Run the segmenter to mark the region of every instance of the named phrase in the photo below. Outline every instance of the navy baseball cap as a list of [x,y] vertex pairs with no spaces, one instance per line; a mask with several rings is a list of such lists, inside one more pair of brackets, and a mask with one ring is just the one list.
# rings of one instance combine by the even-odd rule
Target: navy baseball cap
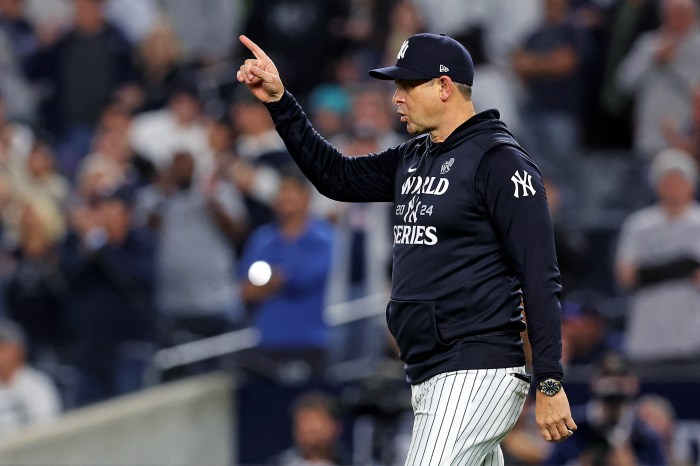
[[420,33],[409,37],[402,45],[398,53],[396,65],[368,71],[371,77],[384,80],[392,80],[396,79],[409,80],[431,79],[445,75],[450,77],[453,81],[473,86],[474,68],[472,59],[466,48],[459,42],[443,34]]

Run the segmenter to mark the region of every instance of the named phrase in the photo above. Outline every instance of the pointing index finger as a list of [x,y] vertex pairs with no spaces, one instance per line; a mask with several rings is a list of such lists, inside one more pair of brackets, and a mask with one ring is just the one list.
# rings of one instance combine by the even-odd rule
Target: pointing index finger
[[269,61],[269,58],[261,48],[245,35],[239,35],[239,39],[243,45],[251,51],[257,59],[263,59]]

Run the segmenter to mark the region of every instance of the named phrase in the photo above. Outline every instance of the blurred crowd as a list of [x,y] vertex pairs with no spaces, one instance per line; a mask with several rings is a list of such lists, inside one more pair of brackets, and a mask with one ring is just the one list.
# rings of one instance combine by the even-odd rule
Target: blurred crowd
[[[0,0],[0,318],[0,430],[54,416],[59,412],[143,388],[157,349],[253,326],[260,331],[261,343],[240,363],[256,374],[288,381],[321,378],[335,355],[371,354],[396,360],[387,334],[361,322],[348,324],[339,338],[332,339],[323,317],[325,306],[387,292],[391,263],[390,204],[340,204],[320,197],[295,168],[266,111],[234,77],[246,53],[237,40],[244,32],[266,50],[320,133],[349,156],[377,152],[407,139],[391,105],[391,84],[370,82],[366,70],[393,63],[399,46],[409,35],[423,31],[446,33],[465,43],[476,65],[473,97],[477,111],[495,107],[540,167],[547,182],[564,288],[562,299],[564,361],[568,371],[625,379],[629,367],[691,364],[700,354],[700,213],[695,190],[700,160],[700,32],[697,0],[441,0],[439,9],[431,0]],[[612,464],[659,464],[667,460],[673,408],[665,399],[649,397],[629,419],[618,408],[595,419],[607,418],[604,453],[572,448],[551,455],[604,458]],[[666,441],[640,453],[635,442],[611,451],[611,432],[623,424],[627,433]],[[328,411],[324,395],[313,394],[296,406]],[[530,449],[511,464],[544,464]],[[47,401],[27,412],[21,393]],[[630,365],[606,361],[611,350],[624,356]],[[636,389],[624,386],[625,402],[635,397]]]

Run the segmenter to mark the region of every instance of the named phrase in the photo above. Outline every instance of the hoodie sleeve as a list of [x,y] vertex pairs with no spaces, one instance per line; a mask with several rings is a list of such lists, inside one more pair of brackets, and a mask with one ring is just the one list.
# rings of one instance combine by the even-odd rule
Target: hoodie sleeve
[[561,292],[560,277],[556,258],[553,228],[542,177],[536,165],[524,154],[514,147],[502,145],[489,150],[484,156],[477,170],[475,182],[476,195],[491,219],[499,235],[514,272],[521,283],[529,337],[532,349],[534,378],[536,383],[550,377],[559,379],[563,377],[561,358],[561,311],[559,297]]
[[279,133],[293,159],[321,194],[338,201],[361,202],[372,202],[393,201],[395,173],[401,156],[400,147],[389,149],[381,153],[349,157],[344,155],[319,135],[314,129],[300,106],[289,92],[285,92],[283,98],[277,102],[266,104]]

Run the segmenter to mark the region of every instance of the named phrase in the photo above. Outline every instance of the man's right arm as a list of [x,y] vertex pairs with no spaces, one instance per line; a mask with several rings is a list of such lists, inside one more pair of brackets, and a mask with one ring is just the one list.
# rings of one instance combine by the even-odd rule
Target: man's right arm
[[364,156],[349,157],[342,154],[316,132],[301,108],[292,95],[285,91],[284,96],[278,101],[265,104],[270,112],[277,130],[295,161],[321,194],[339,201],[368,202],[393,201],[394,178],[401,155],[399,148],[393,148],[381,153]]
[[322,194],[330,198],[341,201],[370,202],[393,201],[394,178],[401,155],[401,148],[394,148],[379,154],[357,157],[345,157],[317,133],[296,101],[285,89],[275,64],[259,46],[245,36],[240,36],[241,42],[256,58],[246,60],[237,73],[237,80],[245,85],[257,99],[267,105],[279,132],[293,158],[305,174]]

